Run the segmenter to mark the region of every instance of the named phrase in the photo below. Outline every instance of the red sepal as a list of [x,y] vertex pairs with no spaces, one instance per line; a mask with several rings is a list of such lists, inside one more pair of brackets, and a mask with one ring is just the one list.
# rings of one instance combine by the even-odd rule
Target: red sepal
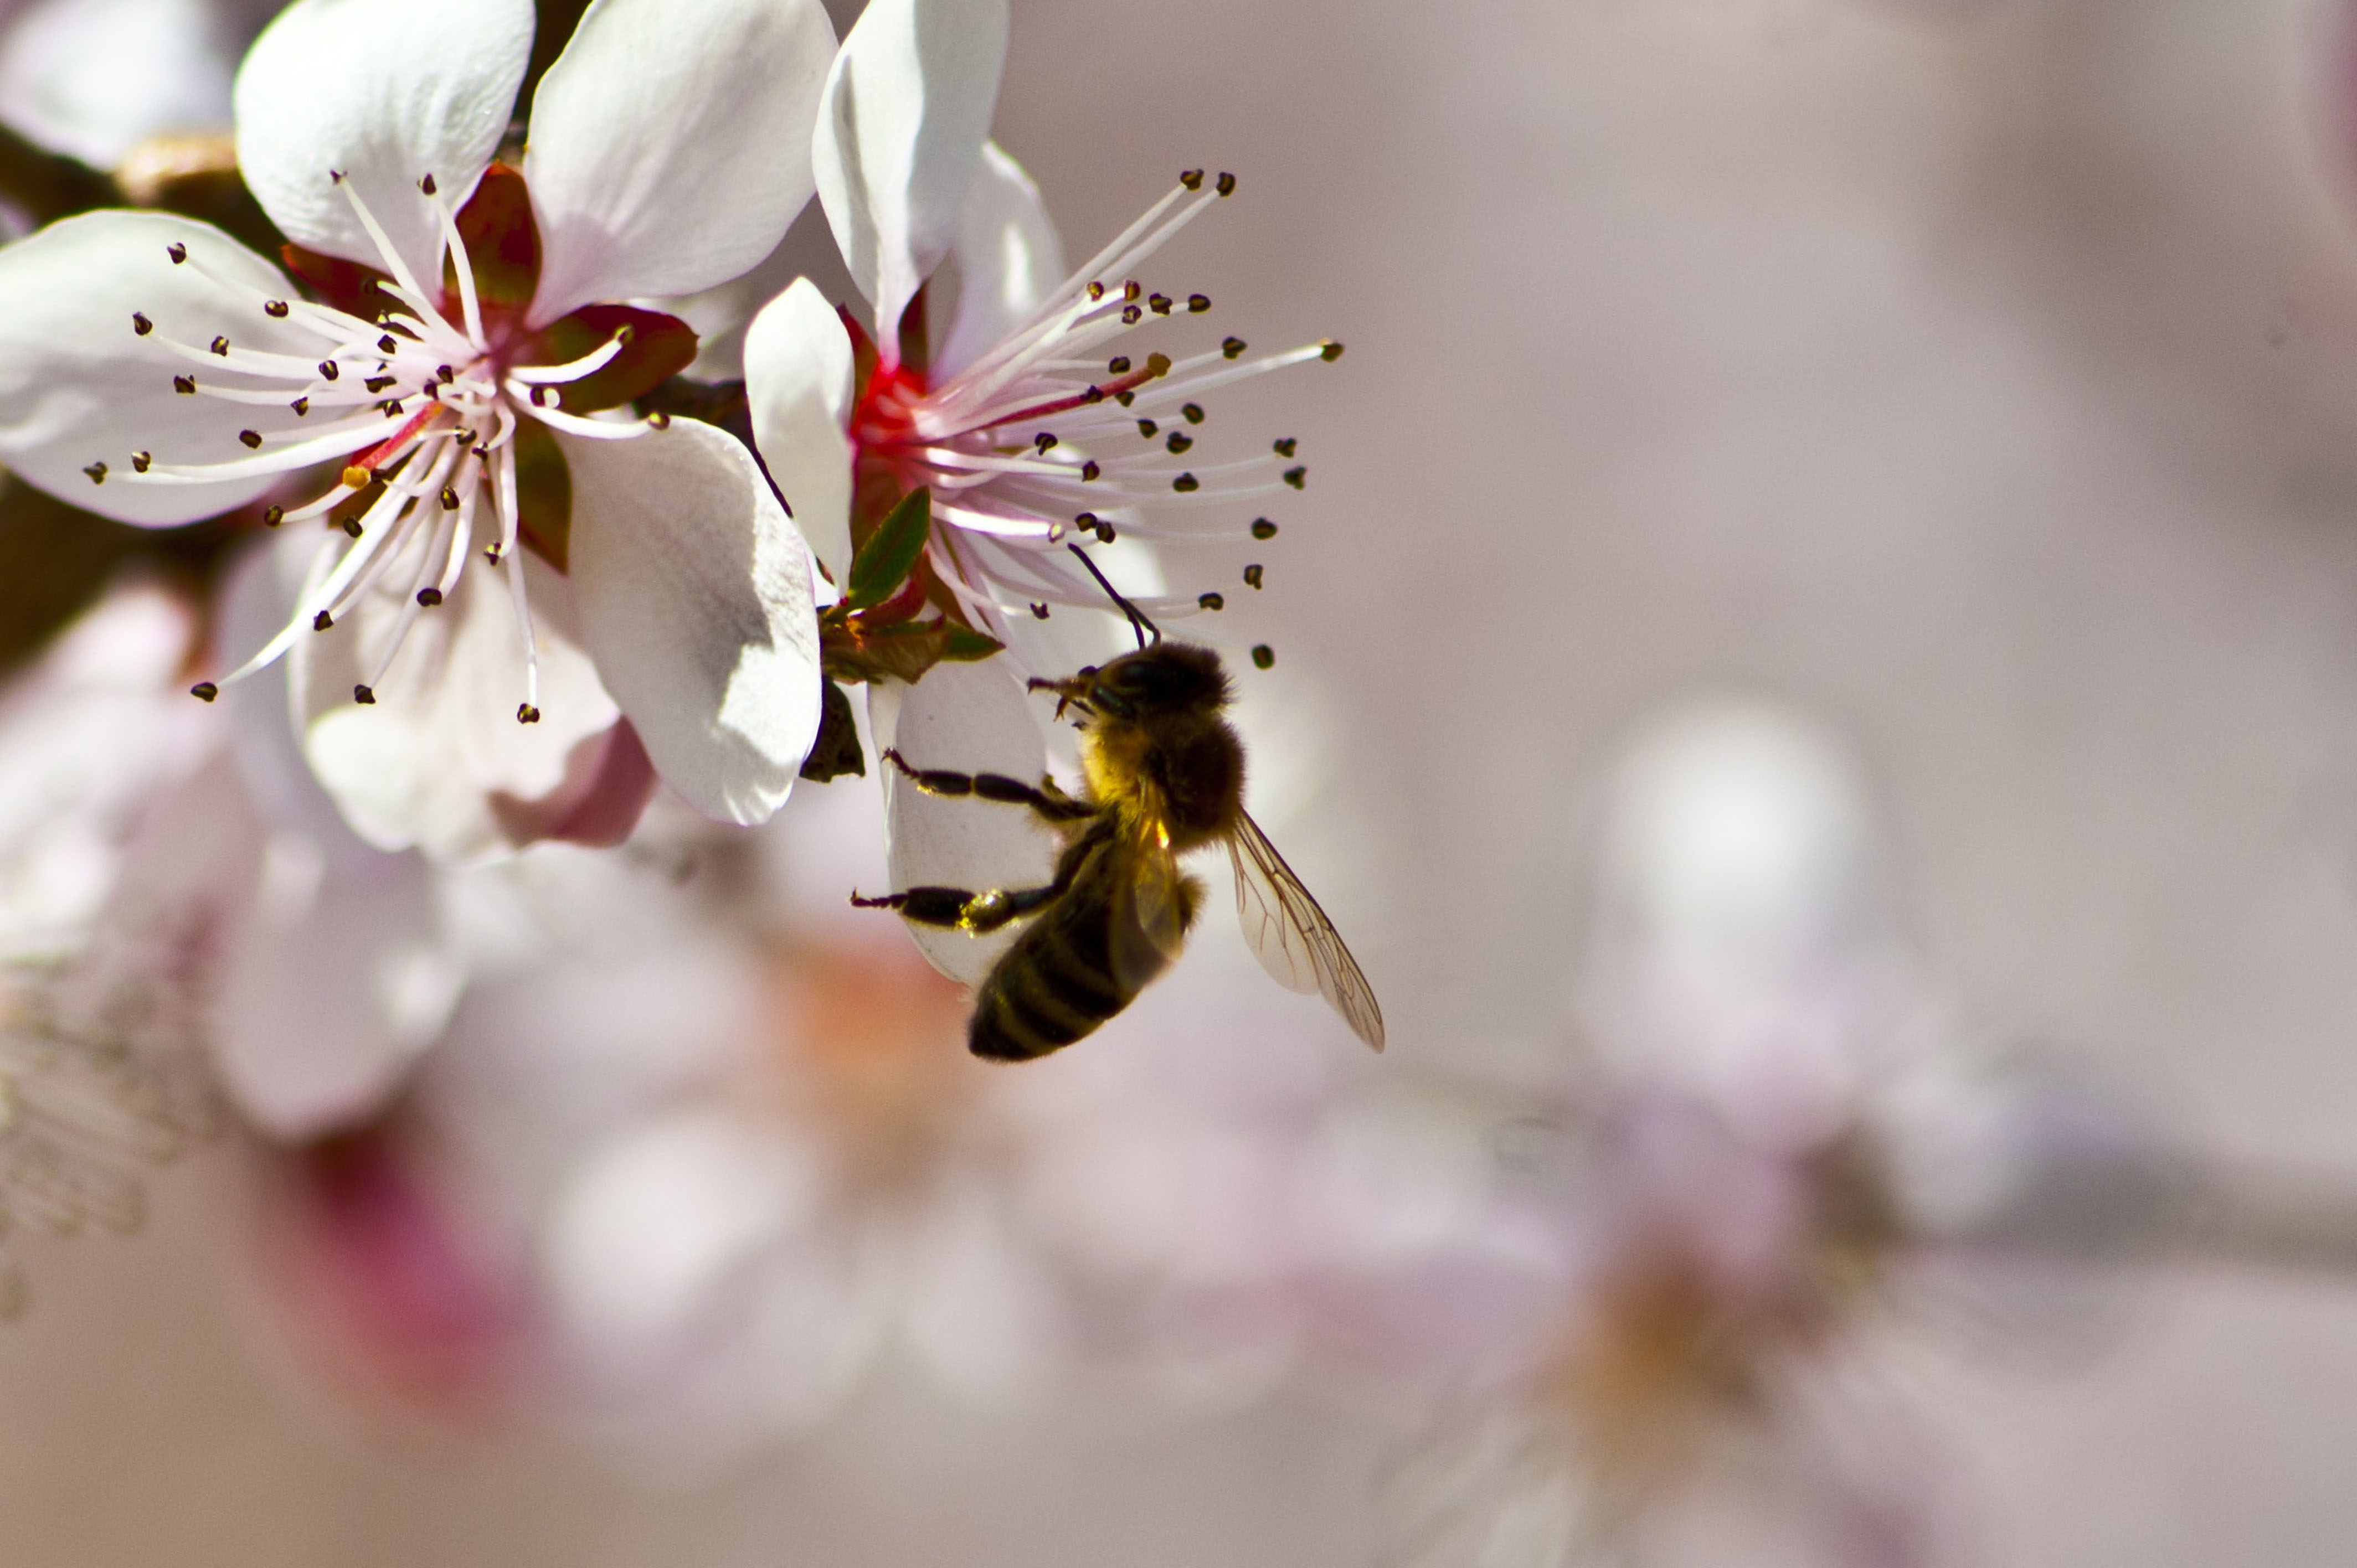
[[556,386],[563,413],[584,413],[627,404],[686,369],[697,354],[697,336],[685,323],[665,314],[621,305],[597,304],[584,306],[544,328],[520,363],[557,365],[587,356],[627,327],[632,336],[619,354],[593,374]]
[[[454,220],[468,254],[479,299],[489,313],[522,312],[533,299],[542,265],[541,242],[525,183],[518,170],[496,161],[488,167],[466,205],[457,214]],[[457,319],[457,283],[454,259],[445,253],[442,284],[446,298],[446,317]]]
[[387,274],[366,265],[309,250],[289,242],[281,247],[283,264],[291,274],[310,287],[327,305],[372,323],[382,311],[397,307],[397,301],[376,286],[381,282],[390,281]]

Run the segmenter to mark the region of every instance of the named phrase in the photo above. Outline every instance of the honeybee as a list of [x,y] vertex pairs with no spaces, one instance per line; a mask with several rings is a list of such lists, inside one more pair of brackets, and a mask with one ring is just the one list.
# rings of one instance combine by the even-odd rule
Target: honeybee
[[1031,920],[977,989],[968,1036],[972,1051],[989,1059],[1023,1060],[1044,1055],[1085,1036],[1121,1011],[1177,957],[1204,900],[1204,884],[1179,870],[1179,856],[1217,842],[1229,849],[1243,935],[1265,968],[1288,990],[1319,992],[1371,1047],[1383,1049],[1383,1020],[1371,987],[1332,924],[1243,806],[1243,746],[1222,713],[1233,694],[1218,655],[1206,648],[1162,642],[1156,641],[1062,681],[1030,680],[1029,688],[1056,693],[1059,715],[1079,714],[1085,789],[1077,800],[1049,780],[1036,787],[1007,776],[918,768],[892,749],[883,756],[920,790],[1027,807],[1050,824],[1064,841],[1051,881],[1039,887],[977,891],[929,886],[852,902],[863,908],[892,908],[911,920],[982,935],[1028,917]]

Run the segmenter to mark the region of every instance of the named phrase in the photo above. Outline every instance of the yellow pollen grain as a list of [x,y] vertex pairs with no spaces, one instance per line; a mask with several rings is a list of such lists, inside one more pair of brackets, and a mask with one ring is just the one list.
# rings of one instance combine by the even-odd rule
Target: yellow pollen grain
[[372,476],[370,468],[358,465],[350,465],[342,469],[341,483],[346,487],[357,489],[365,488],[371,481]]

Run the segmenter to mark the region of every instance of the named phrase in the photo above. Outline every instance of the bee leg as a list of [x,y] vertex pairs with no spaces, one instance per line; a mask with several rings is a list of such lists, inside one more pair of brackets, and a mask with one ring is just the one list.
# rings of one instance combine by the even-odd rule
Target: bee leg
[[922,886],[871,898],[854,894],[850,903],[860,908],[895,908],[907,919],[932,926],[963,929],[974,934],[986,934],[1053,901],[1069,890],[1072,877],[1060,872],[1056,880],[1044,887],[973,891],[951,887]]
[[1025,805],[1053,823],[1083,821],[1097,815],[1096,808],[1003,775],[991,773],[971,774],[943,769],[918,769],[895,749],[888,749],[881,755],[923,792],[951,798],[972,796],[995,802]]

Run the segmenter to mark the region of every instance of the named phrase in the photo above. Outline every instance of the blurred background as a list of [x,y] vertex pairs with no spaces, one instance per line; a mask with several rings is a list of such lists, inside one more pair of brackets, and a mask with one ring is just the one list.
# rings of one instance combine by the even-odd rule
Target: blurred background
[[[1469,0],[1456,6],[1018,0],[996,136],[1037,177],[1074,256],[1125,225],[1182,166],[1234,169],[1243,186],[1162,261],[1254,344],[1335,337],[1351,350],[1329,372],[1256,382],[1222,410],[1300,436],[1316,480],[1265,551],[1269,588],[1233,610],[1279,660],[1243,686],[1257,759],[1315,739],[1330,811],[1282,842],[1346,931],[1386,1004],[1393,1044],[1379,1071],[1506,1101],[1574,1048],[1605,784],[1624,742],[1664,703],[1728,691],[1789,704],[1848,747],[1888,840],[1885,868],[1913,961],[1977,1035],[2038,1045],[2217,1157],[2357,1180],[2357,47],[2349,12],[2319,0]],[[36,1301],[0,1337],[0,1526],[11,1563],[383,1565],[1360,1564],[1390,1555],[1375,1501],[1425,1423],[1306,1376],[1150,1416],[1100,1402],[977,1406],[888,1349],[816,1425],[695,1465],[649,1467],[523,1423],[419,1418],[331,1393],[290,1342],[257,1260],[264,1158],[230,1135],[155,1176],[146,1230],[130,1240],[30,1245]],[[1948,1552],[1996,1565],[2333,1564],[2357,1559],[2357,1290],[2324,1274],[2190,1267],[2143,1275],[2096,1335],[1978,1339],[1894,1319],[1877,1352],[1936,1446]],[[1281,1015],[1328,1054],[1350,1048],[1308,1003]],[[1183,1035],[1189,978],[1148,1000]]]

